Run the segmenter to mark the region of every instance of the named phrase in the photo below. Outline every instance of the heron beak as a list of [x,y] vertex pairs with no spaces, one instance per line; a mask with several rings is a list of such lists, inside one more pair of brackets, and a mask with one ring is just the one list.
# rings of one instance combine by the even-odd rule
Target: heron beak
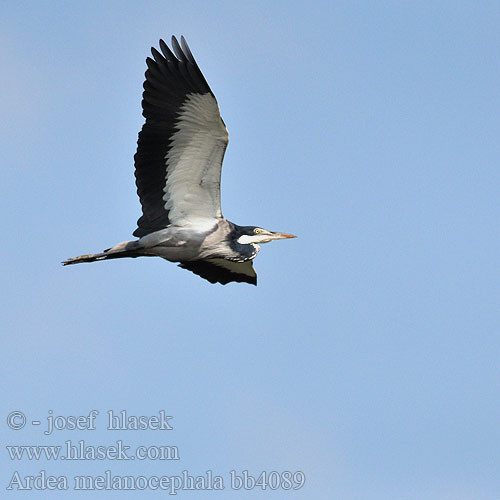
[[277,232],[273,232],[272,234],[272,238],[273,240],[282,239],[295,238],[298,236],[294,235],[285,233]]

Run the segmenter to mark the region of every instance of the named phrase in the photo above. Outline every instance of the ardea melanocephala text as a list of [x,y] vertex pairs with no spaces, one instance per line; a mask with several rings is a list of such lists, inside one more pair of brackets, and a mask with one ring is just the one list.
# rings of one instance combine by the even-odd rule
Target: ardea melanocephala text
[[220,196],[221,167],[228,140],[228,133],[220,114],[216,99],[193,57],[183,36],[180,43],[172,36],[173,51],[160,39],[161,53],[152,47],[153,60],[148,57],[142,105],[145,122],[139,135],[137,151],[134,158],[137,190],[141,202],[143,215],[138,219],[138,227],[133,234],[139,240],[122,242],[101,253],[80,256],[64,261],[64,265],[125,257],[156,256],[175,262],[212,283],[244,282],[256,285],[257,277],[252,262],[260,249],[259,244],[274,240],[295,237],[289,234],[269,231],[256,226],[239,226],[224,218],[221,211]]

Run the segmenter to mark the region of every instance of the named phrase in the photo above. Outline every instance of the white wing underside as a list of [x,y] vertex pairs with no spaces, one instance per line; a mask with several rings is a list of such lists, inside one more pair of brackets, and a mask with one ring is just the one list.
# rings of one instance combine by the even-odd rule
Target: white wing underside
[[169,151],[165,158],[167,170],[164,192],[165,207],[169,212],[170,223],[180,226],[193,225],[213,225],[215,218],[222,217],[220,199],[220,183],[222,162],[229,138],[227,130],[221,118],[216,99],[209,93],[204,94],[190,93],[181,107],[175,127],[177,130],[172,137]]

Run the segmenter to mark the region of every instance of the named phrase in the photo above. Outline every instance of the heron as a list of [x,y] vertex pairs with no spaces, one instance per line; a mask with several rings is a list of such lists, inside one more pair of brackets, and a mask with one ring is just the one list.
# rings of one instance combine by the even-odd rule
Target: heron
[[175,263],[212,283],[226,284],[232,282],[257,284],[257,275],[253,267],[253,260],[259,252],[261,244],[276,240],[297,237],[291,234],[270,231],[258,226],[242,226],[231,222],[222,216],[220,196],[221,168],[229,137],[215,97],[197,64],[184,37],[179,40],[172,35],[172,51],[163,40],[159,41],[160,52],[152,46],[152,57],[147,58],[142,107],[145,122],[138,136],[137,150],[134,157],[136,185],[142,209],[142,215],[133,234],[138,240],[122,242],[100,253],[83,255],[65,260],[62,264],[67,265],[129,257],[156,256]]

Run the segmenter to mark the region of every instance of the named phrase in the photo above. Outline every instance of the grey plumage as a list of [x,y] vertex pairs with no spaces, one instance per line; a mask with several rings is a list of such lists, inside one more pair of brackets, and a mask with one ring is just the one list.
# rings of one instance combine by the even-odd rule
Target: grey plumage
[[125,257],[158,256],[170,261],[179,263],[180,267],[189,270],[213,283],[245,282],[256,285],[257,279],[252,263],[260,248],[258,244],[278,239],[295,237],[284,233],[271,232],[255,226],[237,226],[223,217],[220,205],[220,179],[222,162],[228,142],[228,134],[215,98],[183,37],[180,43],[172,36],[173,53],[161,39],[161,53],[152,47],[153,59],[148,58],[142,105],[145,122],[139,134],[137,152],[134,158],[137,189],[143,211],[134,234],[139,240],[124,242],[100,253],[81,256],[63,261],[64,265]]

